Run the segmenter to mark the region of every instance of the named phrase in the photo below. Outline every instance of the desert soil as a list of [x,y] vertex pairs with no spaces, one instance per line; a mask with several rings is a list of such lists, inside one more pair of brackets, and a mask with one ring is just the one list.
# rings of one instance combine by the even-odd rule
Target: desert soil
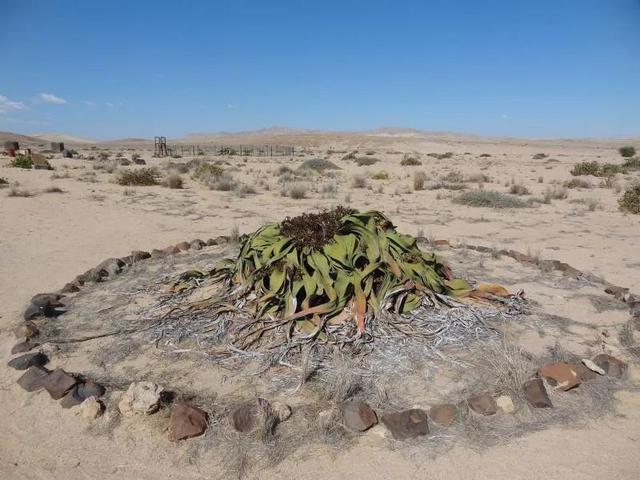
[[[94,168],[99,160],[52,158],[55,171],[8,168],[8,158],[0,158],[0,175],[32,197],[10,196],[11,185],[0,190],[0,356],[8,361],[15,339],[11,331],[20,322],[29,298],[35,293],[53,291],[106,258],[123,256],[134,250],[150,250],[193,239],[248,232],[266,222],[339,205],[382,210],[404,233],[455,242],[518,250],[543,259],[557,259],[640,294],[640,217],[618,212],[617,199],[638,174],[618,175],[612,183],[600,186],[601,179],[586,177],[591,187],[565,190],[568,197],[533,203],[530,208],[498,209],[465,206],[452,201],[461,191],[431,187],[443,176],[460,173],[466,190],[484,189],[507,193],[513,184],[523,184],[531,193],[520,198],[542,197],[572,178],[569,172],[576,162],[595,160],[621,164],[616,141],[574,140],[524,140],[426,135],[301,134],[270,137],[227,137],[215,141],[231,145],[255,143],[293,145],[305,154],[288,157],[201,156],[154,160],[149,142],[132,141],[70,145],[85,157],[109,150],[112,160],[119,151],[128,159],[134,152],[166,174],[168,161],[185,163],[194,158],[220,160],[236,181],[253,188],[255,193],[213,190],[183,173],[184,189],[171,189],[161,186],[125,187],[112,182],[117,172]],[[365,434],[345,452],[329,452],[321,448],[303,448],[273,468],[249,474],[258,478],[310,478],[556,479],[631,479],[640,477],[640,395],[631,388],[616,394],[615,411],[574,427],[553,427],[481,450],[460,446],[437,455],[416,455]],[[171,444],[155,422],[122,423],[107,434],[91,432],[86,420],[51,401],[46,393],[26,393],[14,383],[21,373],[3,366],[0,370],[0,479],[160,478],[190,479],[220,478],[213,459],[190,460],[188,446]],[[579,355],[592,351],[603,330],[608,330],[611,353],[632,362],[614,337],[628,318],[622,309],[601,310],[591,301],[569,309],[566,294],[520,277],[516,266],[506,262],[492,271],[511,290],[521,289],[554,313],[580,321],[568,346]],[[283,195],[292,185],[282,182],[281,166],[296,170],[304,160],[325,157],[341,169],[290,180],[306,191],[306,198],[296,199]],[[524,347],[538,354],[557,339],[552,336],[528,335],[521,338]],[[356,148],[359,156],[380,159],[368,167],[341,158]],[[71,355],[55,358],[55,365],[77,372],[78,359]],[[414,191],[414,172],[425,171],[427,189]],[[423,165],[406,167],[399,165],[405,153],[417,156]],[[640,385],[637,365],[630,364],[629,387]],[[365,188],[354,188],[354,177],[365,176]],[[427,154],[453,152],[453,157],[438,159]],[[381,170],[390,178],[377,181],[370,177]],[[63,193],[46,193],[51,186],[59,187]],[[212,139],[195,139],[203,146]],[[546,158],[532,158],[542,152]]]

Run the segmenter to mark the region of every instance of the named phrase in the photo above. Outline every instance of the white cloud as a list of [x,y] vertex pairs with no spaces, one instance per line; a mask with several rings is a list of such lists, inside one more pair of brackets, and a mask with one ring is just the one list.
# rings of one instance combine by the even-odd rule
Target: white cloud
[[508,119],[509,117],[509,115],[505,113],[502,113],[501,116],[502,119]]
[[40,93],[38,96],[39,100],[40,100],[46,103],[60,105],[67,104],[66,100],[55,95],[50,93]]
[[110,108],[113,108],[115,105],[113,103],[109,102],[105,102],[105,105]]
[[84,104],[88,107],[95,107],[96,105],[96,103],[92,101],[87,100],[83,102],[85,103]]
[[227,104],[227,109],[236,109],[237,107],[237,105],[235,104]]
[[0,113],[6,113],[10,111],[21,110],[25,109],[27,107],[21,102],[13,101],[6,97],[7,96],[0,95]]

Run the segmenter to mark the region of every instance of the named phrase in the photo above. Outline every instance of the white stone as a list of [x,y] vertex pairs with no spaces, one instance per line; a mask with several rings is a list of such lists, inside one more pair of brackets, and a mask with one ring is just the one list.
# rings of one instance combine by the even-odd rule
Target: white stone
[[515,409],[515,407],[512,400],[510,396],[504,395],[497,398],[496,401],[497,406],[501,408],[504,412],[509,413],[514,413]]
[[89,420],[93,420],[97,418],[102,415],[104,408],[101,402],[95,397],[91,396],[86,399],[80,404],[79,409],[79,413],[85,418]]
[[600,367],[591,360],[585,358],[581,360],[584,365],[589,369],[599,374],[600,375],[605,375],[606,372]]
[[280,422],[286,421],[290,417],[292,413],[291,408],[286,404],[282,402],[278,401],[271,402],[271,409],[274,414]]
[[128,389],[124,394],[118,405],[121,413],[125,416],[132,416],[136,414],[154,414],[159,408],[161,394],[164,388],[152,382],[135,382],[130,385]]

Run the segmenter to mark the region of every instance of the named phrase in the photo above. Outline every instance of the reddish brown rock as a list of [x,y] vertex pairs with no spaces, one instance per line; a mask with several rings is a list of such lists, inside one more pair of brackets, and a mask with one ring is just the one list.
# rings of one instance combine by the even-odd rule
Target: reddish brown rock
[[132,263],[136,263],[147,259],[151,257],[151,255],[149,252],[136,250],[131,252]]
[[343,422],[346,427],[352,430],[361,432],[366,430],[377,424],[377,417],[375,411],[365,402],[358,400],[350,400],[343,403],[341,407],[341,410]]
[[168,254],[163,250],[153,249],[151,252],[151,258],[161,258],[166,256]]
[[524,383],[523,388],[526,400],[528,401],[530,405],[536,408],[552,408],[553,406],[545,388],[543,380],[540,378],[535,378],[529,380]]
[[60,301],[64,296],[64,295],[53,293],[42,293],[34,295],[31,299],[30,303],[38,307],[44,308],[45,307],[62,307],[63,305]]
[[429,434],[428,419],[427,414],[424,410],[418,409],[411,409],[399,412],[384,414],[381,418],[382,422],[392,434],[395,440],[404,440]]
[[573,365],[565,362],[559,362],[544,366],[538,370],[538,376],[545,378],[550,385],[562,390],[566,391],[579,385],[581,382],[577,372]]
[[167,255],[174,255],[180,252],[180,249],[175,246],[170,246],[166,248],[162,251]]
[[571,366],[578,376],[580,382],[583,382],[595,379],[598,375],[597,373],[590,369],[582,363],[572,363]]
[[172,408],[170,420],[169,433],[169,440],[174,442],[185,439],[191,438],[202,435],[206,430],[208,426],[208,414],[204,411],[198,408],[182,403],[175,403]]
[[33,322],[29,321],[25,321],[20,325],[13,330],[15,337],[21,339],[29,339],[36,336],[40,333],[38,328]]
[[487,416],[493,415],[497,413],[498,407],[494,397],[487,393],[481,393],[476,395],[472,396],[467,399],[467,403],[470,409],[477,413],[482,415]]
[[65,284],[61,290],[60,289],[61,293],[74,293],[80,291],[80,287],[77,283],[73,282],[69,283]]
[[607,375],[617,378],[622,378],[627,370],[627,364],[624,362],[612,356],[605,354],[600,354],[595,357],[592,360],[594,363],[604,370]]
[[58,368],[53,371],[44,379],[43,386],[54,400],[58,400],[65,396],[76,384],[77,382],[76,378],[62,369]]
[[429,418],[435,423],[442,426],[449,426],[453,424],[457,415],[458,410],[456,406],[452,404],[444,404],[442,405],[436,405],[430,408],[429,413]]
[[45,380],[49,373],[45,368],[34,366],[28,368],[26,372],[17,380],[18,385],[19,385],[25,390],[29,392],[33,392],[43,388],[44,379]]
[[190,246],[190,245],[188,242],[184,241],[175,245],[176,248],[180,251],[185,251],[189,250]]

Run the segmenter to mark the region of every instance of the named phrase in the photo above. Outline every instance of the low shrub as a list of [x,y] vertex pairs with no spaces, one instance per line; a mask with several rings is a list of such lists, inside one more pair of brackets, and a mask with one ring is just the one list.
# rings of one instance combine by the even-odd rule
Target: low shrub
[[586,189],[592,187],[590,183],[586,180],[578,178],[572,178],[571,180],[567,181],[562,184],[567,188],[571,189],[580,188]]
[[400,163],[401,166],[418,166],[422,165],[422,163],[417,157],[408,155],[405,154],[403,158]]
[[223,168],[217,165],[213,165],[208,163],[200,163],[196,168],[192,175],[192,179],[201,181],[205,183],[213,181],[222,176],[224,172]]
[[380,171],[371,175],[371,178],[374,180],[388,180],[389,178],[389,174],[385,171]]
[[331,161],[324,159],[310,159],[304,161],[299,168],[301,170],[313,170],[318,172],[322,172],[326,170],[337,170],[341,168],[336,165]]
[[413,180],[413,186],[416,191],[424,190],[427,177],[426,173],[422,171],[418,171],[414,173]]
[[634,214],[640,214],[640,183],[635,183],[626,189],[622,197],[618,201],[620,211],[628,212]]
[[293,199],[302,199],[306,198],[307,194],[307,188],[305,184],[300,183],[296,183],[291,185],[287,191],[287,196]]
[[123,170],[119,171],[115,179],[117,184],[125,186],[149,186],[158,185],[160,175],[157,169],[149,167],[132,170]]
[[633,157],[636,153],[636,149],[632,146],[623,146],[618,149],[618,151],[622,157],[627,158]]
[[355,159],[356,164],[359,166],[369,166],[379,162],[379,159],[372,157],[359,157]]
[[359,151],[355,150],[347,154],[342,157],[342,160],[355,160],[358,152]]
[[33,166],[33,162],[31,158],[27,156],[23,155],[18,155],[13,158],[10,162],[9,166],[16,168],[31,169]]
[[438,159],[447,159],[453,157],[453,152],[447,152],[443,153],[428,153],[427,155],[430,157]]
[[551,200],[567,199],[568,193],[567,188],[560,186],[554,185],[553,187],[549,187],[545,190],[544,197],[545,203],[550,203]]
[[640,170],[640,157],[633,157],[635,158],[630,158],[626,159],[622,166],[624,169],[629,170]]
[[601,164],[595,160],[591,162],[581,162],[575,165],[570,173],[574,176],[589,175],[600,177],[612,176],[621,173],[625,173],[626,170],[624,165],[612,164]]
[[355,188],[366,188],[367,184],[366,177],[363,175],[361,175],[357,174],[359,175],[354,175],[352,182],[352,186]]
[[9,182],[6,178],[2,177],[0,177],[0,185],[8,185],[9,183]]
[[538,153],[534,155],[533,156],[532,158],[536,160],[543,159],[547,158],[549,156],[543,153]]
[[515,184],[510,187],[509,193],[520,196],[525,195],[530,195],[531,193],[529,189],[525,186],[521,184]]
[[500,209],[503,208],[523,208],[528,206],[528,204],[514,196],[494,191],[475,190],[473,191],[464,192],[454,199],[454,202],[463,205],[477,207],[484,207]]
[[175,173],[171,173],[167,175],[163,182],[163,186],[167,187],[171,189],[182,189],[184,185],[183,179],[179,174]]

